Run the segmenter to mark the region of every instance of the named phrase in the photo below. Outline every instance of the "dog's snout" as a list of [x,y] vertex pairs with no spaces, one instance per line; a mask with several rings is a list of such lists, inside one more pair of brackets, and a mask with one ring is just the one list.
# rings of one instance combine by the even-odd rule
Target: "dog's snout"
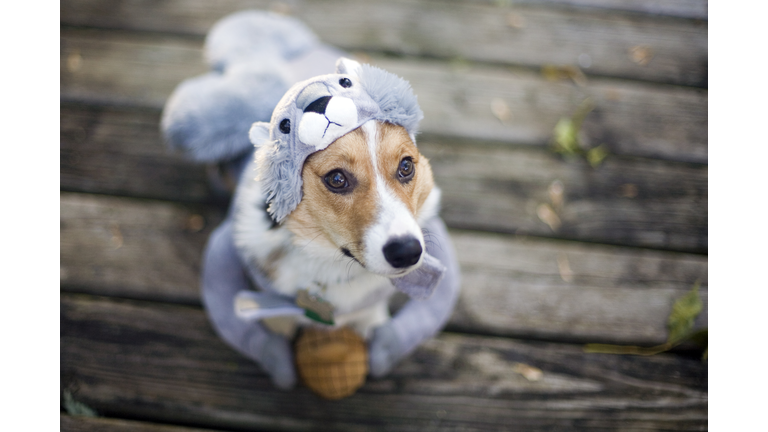
[[419,241],[413,237],[399,237],[391,240],[384,245],[383,250],[384,256],[388,263],[395,268],[403,268],[411,266],[418,262],[422,253],[422,247]]

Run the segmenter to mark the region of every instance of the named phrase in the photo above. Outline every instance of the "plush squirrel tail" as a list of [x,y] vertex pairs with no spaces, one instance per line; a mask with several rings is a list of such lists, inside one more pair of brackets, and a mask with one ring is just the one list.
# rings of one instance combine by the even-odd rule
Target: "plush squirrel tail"
[[338,54],[332,48],[322,45],[314,34],[301,22],[293,18],[263,11],[243,11],[228,16],[216,23],[207,36],[204,51],[206,60],[213,71],[180,83],[167,101],[162,115],[161,128],[167,143],[171,148],[180,150],[193,160],[206,163],[229,162],[242,159],[254,150],[247,133],[253,123],[259,121],[269,122],[274,108],[287,90],[300,76],[291,69],[320,53],[330,54],[334,61]]

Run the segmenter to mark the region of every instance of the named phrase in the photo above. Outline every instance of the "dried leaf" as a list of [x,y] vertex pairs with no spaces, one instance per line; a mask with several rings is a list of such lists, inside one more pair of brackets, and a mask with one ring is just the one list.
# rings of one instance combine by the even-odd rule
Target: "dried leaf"
[[689,293],[679,299],[673,304],[672,311],[669,316],[667,325],[669,332],[668,343],[673,344],[678,342],[688,337],[694,325],[694,321],[701,311],[703,307],[703,303],[699,295],[698,291],[700,284],[697,280],[693,287]]
[[193,214],[187,219],[185,228],[190,231],[194,232],[198,232],[202,230],[205,226],[205,221],[204,217],[198,214]]
[[525,18],[519,14],[514,13],[507,14],[506,24],[511,27],[519,29],[525,28],[527,24]]
[[544,78],[549,81],[571,80],[579,86],[584,87],[588,84],[587,78],[578,66],[568,65],[543,65],[541,69],[541,73]]
[[635,184],[629,183],[621,185],[620,189],[621,189],[620,195],[623,197],[628,198],[635,198],[638,194],[638,188]]
[[507,103],[503,99],[499,98],[494,98],[491,102],[491,110],[496,118],[503,122],[507,120],[511,117],[511,111]]
[[363,51],[354,51],[352,54],[354,60],[355,60],[361,63],[365,63],[373,65],[375,65],[375,60],[367,53]]
[[517,363],[514,368],[514,372],[518,373],[530,381],[539,381],[543,376],[543,372],[541,369],[522,363]]
[[557,211],[561,209],[563,204],[564,186],[560,180],[555,180],[549,185],[548,190],[549,196],[552,203],[553,208]]
[[629,55],[631,60],[635,63],[642,66],[646,66],[653,59],[654,55],[653,51],[650,46],[642,45],[637,45],[639,46],[634,46],[629,49]]
[[549,81],[557,81],[562,79],[562,75],[561,71],[559,67],[554,65],[543,65],[541,69],[541,73],[544,78]]
[[113,247],[115,250],[121,248],[124,242],[124,239],[120,227],[119,223],[114,222],[110,225],[112,236],[111,240],[113,244]]
[[81,67],[82,63],[82,57],[79,50],[75,50],[69,54],[67,58],[67,67],[68,71],[73,73],[79,71]]
[[272,12],[282,15],[291,15],[293,8],[289,4],[282,2],[277,2],[273,4],[270,8]]
[[557,260],[559,272],[561,277],[564,281],[569,283],[573,281],[573,272],[570,266],[568,258],[565,254],[560,254]]
[[559,217],[549,204],[540,204],[537,209],[537,214],[540,219],[549,226],[552,230],[556,232],[561,226],[561,221]]
[[622,95],[621,91],[617,88],[613,87],[608,87],[603,90],[604,95],[604,99],[608,101],[617,101],[621,100],[622,96]]

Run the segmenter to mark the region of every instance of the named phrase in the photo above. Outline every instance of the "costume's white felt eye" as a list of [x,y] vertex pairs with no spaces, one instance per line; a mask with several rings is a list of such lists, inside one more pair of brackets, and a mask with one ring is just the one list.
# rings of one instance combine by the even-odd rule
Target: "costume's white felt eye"
[[303,113],[298,130],[298,138],[304,144],[317,147],[322,142],[325,131],[328,127],[329,123],[325,116],[325,115],[312,112]]
[[311,111],[304,112],[300,121],[298,129],[298,137],[301,142],[307,145],[314,146],[316,150],[321,150],[325,148],[332,142],[348,131],[357,124],[358,119],[357,108],[351,99],[343,97],[332,97],[327,102],[322,113]]
[[351,99],[343,97],[333,97],[330,101],[325,111],[325,116],[332,122],[347,127],[357,123],[358,118],[357,111],[357,107]]

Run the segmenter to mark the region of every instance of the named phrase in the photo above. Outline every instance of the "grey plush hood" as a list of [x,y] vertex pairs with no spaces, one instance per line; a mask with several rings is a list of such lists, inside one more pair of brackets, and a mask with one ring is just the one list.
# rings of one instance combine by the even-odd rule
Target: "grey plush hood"
[[302,198],[302,181],[301,174],[304,161],[312,153],[323,150],[340,137],[356,129],[369,120],[376,120],[403,126],[414,141],[418,126],[423,114],[408,82],[393,74],[372,66],[343,58],[337,61],[335,74],[319,76],[296,84],[288,90],[274,110],[270,123],[262,122],[254,123],[249,132],[249,138],[256,147],[256,160],[259,180],[268,203],[268,212],[277,223],[282,222],[298,205]]

